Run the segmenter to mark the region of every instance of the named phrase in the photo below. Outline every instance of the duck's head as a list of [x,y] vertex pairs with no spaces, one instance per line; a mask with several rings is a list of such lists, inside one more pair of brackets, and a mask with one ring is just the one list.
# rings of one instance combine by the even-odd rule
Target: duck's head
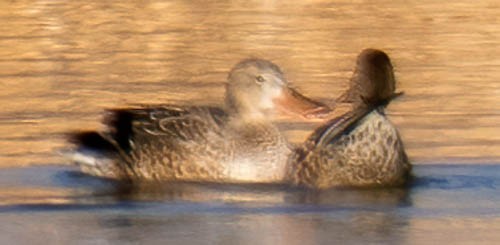
[[229,74],[226,89],[226,104],[230,112],[237,114],[241,117],[256,119],[269,117],[269,114],[275,111],[290,113],[306,118],[324,118],[331,110],[329,107],[319,102],[314,101],[302,95],[290,87],[280,68],[276,65],[266,60],[258,59],[248,59],[242,61],[233,67]]
[[350,89],[340,98],[345,102],[352,102],[355,107],[362,105],[377,106],[386,104],[392,99],[401,94],[402,93],[395,93],[395,89],[396,83],[392,64],[387,54],[382,51],[374,49],[364,49],[357,58],[357,63],[355,71],[351,80]]

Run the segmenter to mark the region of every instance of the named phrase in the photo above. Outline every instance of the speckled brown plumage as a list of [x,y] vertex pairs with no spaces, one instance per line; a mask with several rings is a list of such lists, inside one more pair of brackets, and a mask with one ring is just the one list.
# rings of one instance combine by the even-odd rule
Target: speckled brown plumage
[[358,63],[348,94],[349,99],[355,104],[353,110],[328,122],[314,131],[302,146],[294,151],[290,156],[288,177],[291,182],[297,185],[302,185],[314,188],[326,188],[342,186],[346,187],[353,186],[357,187],[376,186],[396,186],[404,184],[407,180],[411,167],[401,139],[397,130],[384,114],[384,108],[391,99],[398,95],[394,93],[395,84],[392,66],[388,57],[383,51],[370,49],[362,52],[358,58]]
[[72,141],[78,147],[71,156],[84,172],[98,176],[135,181],[148,180],[177,181],[199,181],[232,183],[263,182],[267,183],[280,182],[285,178],[287,156],[292,152],[286,140],[269,120],[277,104],[276,100],[288,95],[292,99],[299,99],[302,103],[299,108],[301,116],[322,115],[330,110],[325,106],[300,95],[289,88],[285,79],[277,66],[268,61],[252,59],[240,62],[230,72],[226,92],[226,104],[224,108],[201,106],[176,106],[168,105],[127,109],[109,110],[104,120],[107,130],[103,132],[80,132],[72,135]]

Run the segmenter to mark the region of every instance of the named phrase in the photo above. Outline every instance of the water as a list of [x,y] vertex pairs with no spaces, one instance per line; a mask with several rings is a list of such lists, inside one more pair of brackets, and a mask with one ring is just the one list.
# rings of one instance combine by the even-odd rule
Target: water
[[180,183],[163,185],[162,189],[145,186],[131,188],[80,174],[74,168],[55,166],[4,169],[0,174],[0,233],[2,243],[31,244],[164,244],[327,244],[335,243],[350,244],[420,244],[429,242],[463,244],[491,244],[500,239],[498,232],[500,225],[500,165],[422,165],[415,168],[415,179],[409,188],[354,190],[313,191],[282,186],[233,186]]
[[[279,244],[312,243],[377,243],[414,244],[446,242],[489,244],[499,240],[498,167],[500,151],[500,5],[495,1],[458,1],[443,3],[431,1],[335,1],[315,0],[292,3],[277,1],[121,1],[111,3],[93,0],[84,2],[20,0],[0,2],[0,162],[0,243],[34,244],[199,243],[256,243]],[[269,59],[280,65],[297,88],[306,95],[330,103],[346,89],[358,52],[367,47],[383,49],[390,55],[395,66],[399,89],[406,95],[390,104],[387,115],[399,128],[411,159],[416,166],[416,182],[406,190],[333,190],[319,193],[276,186],[216,186],[177,184],[159,189],[146,187],[130,190],[117,187],[112,183],[79,175],[55,152],[66,145],[64,134],[69,131],[100,128],[99,121],[102,108],[144,103],[221,104],[225,78],[230,67],[243,58],[258,57]],[[292,142],[301,142],[315,125],[282,119],[281,125]]]

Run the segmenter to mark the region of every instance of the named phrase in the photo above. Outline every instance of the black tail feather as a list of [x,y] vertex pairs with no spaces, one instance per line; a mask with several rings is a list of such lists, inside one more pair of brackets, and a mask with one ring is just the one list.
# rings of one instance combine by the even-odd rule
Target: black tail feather
[[107,110],[103,122],[108,128],[108,132],[106,132],[104,136],[100,133],[95,131],[88,131],[72,133],[68,134],[68,141],[78,146],[93,150],[100,152],[114,152],[119,151],[128,152],[131,147],[129,139],[133,137],[132,123],[134,119],[134,115],[132,111],[125,109],[118,109],[114,110]]
[[130,110],[124,109],[118,109],[116,110],[111,110],[107,111],[107,114],[104,119],[104,123],[108,126],[113,139],[114,139],[121,149],[125,151],[125,152],[129,151],[131,147],[129,139],[133,137],[132,123],[134,119],[134,114]]
[[112,152],[116,151],[116,150],[115,146],[101,135],[98,133],[94,131],[90,131],[86,132],[80,132],[69,135],[69,142],[70,142],[81,147],[83,147],[94,150],[104,152]]

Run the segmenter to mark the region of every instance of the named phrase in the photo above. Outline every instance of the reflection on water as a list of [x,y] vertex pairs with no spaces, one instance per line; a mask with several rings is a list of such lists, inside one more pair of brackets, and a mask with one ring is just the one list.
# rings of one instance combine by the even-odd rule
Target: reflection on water
[[[62,134],[72,130],[98,128],[101,109],[138,103],[221,103],[224,81],[230,67],[242,58],[259,57],[270,59],[281,66],[299,89],[307,95],[329,101],[339,95],[346,87],[358,52],[367,47],[383,49],[393,58],[400,89],[406,92],[404,97],[390,104],[388,115],[401,130],[410,157],[415,163],[436,162],[497,162],[500,157],[500,95],[500,42],[500,7],[496,1],[455,1],[451,3],[411,1],[378,1],[374,3],[316,0],[291,4],[279,1],[252,1],[245,3],[234,1],[150,1],[130,2],[20,0],[0,3],[0,44],[0,166],[15,166],[31,164],[64,163],[53,150],[65,146]],[[294,142],[301,141],[312,126],[287,124],[287,132]]]
[[132,187],[80,174],[74,168],[42,167],[4,169],[0,174],[0,242],[7,244],[91,244],[95,243],[112,244],[160,243],[177,244],[207,243],[212,244],[328,244],[334,243],[351,244],[426,244],[430,242],[479,243],[489,244],[500,239],[500,235],[496,232],[500,226],[500,208],[497,204],[500,200],[500,165],[465,165],[457,166],[435,165],[416,166],[414,182],[407,188],[383,189],[337,189],[318,191],[290,188],[285,186],[225,185],[213,185],[193,183],[171,183],[155,188],[146,185]]

